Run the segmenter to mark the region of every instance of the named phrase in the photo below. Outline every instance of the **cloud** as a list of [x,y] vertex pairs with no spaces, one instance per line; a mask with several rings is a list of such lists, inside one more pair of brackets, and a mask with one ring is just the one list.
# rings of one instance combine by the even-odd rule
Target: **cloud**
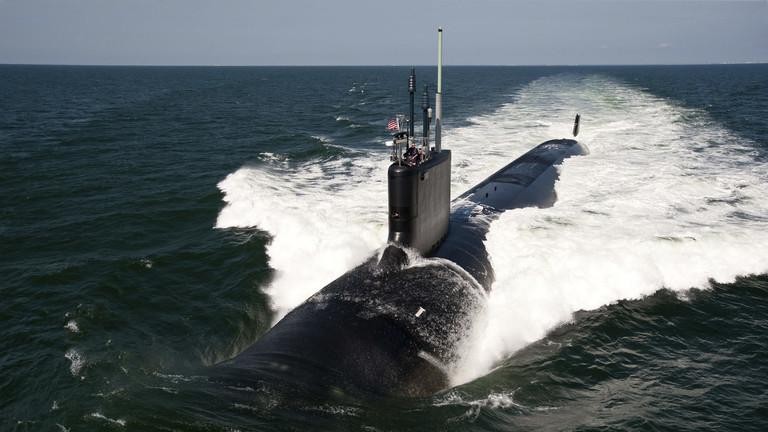
[[670,43],[666,42],[662,42],[657,45],[658,48],[663,49],[670,48],[672,45]]

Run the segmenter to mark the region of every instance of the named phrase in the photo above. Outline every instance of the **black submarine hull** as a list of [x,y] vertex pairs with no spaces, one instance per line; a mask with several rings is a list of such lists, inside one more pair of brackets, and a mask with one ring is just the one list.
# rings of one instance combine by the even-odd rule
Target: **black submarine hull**
[[[587,153],[586,147],[574,140],[563,139],[548,141],[534,148],[451,202],[447,225],[447,232],[438,244],[424,243],[429,250],[423,259],[419,253],[390,244],[381,253],[343,275],[319,291],[289,313],[255,343],[233,359],[214,366],[217,373],[236,385],[243,385],[272,378],[317,392],[338,392],[404,396],[427,396],[450,386],[450,369],[458,359],[458,349],[465,340],[474,318],[484,305],[484,298],[494,279],[484,241],[491,223],[503,211],[531,206],[548,207],[556,201],[554,186],[558,176],[557,166],[566,158]],[[434,174],[427,169],[418,175]]]

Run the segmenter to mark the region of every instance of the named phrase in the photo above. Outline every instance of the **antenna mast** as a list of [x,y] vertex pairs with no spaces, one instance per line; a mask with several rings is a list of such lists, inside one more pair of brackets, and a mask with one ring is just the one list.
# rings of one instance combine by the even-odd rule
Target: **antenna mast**
[[410,141],[414,139],[415,134],[414,130],[415,122],[414,113],[415,115],[414,104],[414,94],[416,89],[416,85],[415,68],[412,67],[408,82],[409,95],[410,99],[409,123],[408,127],[409,141],[408,145],[410,145]]
[[435,98],[435,150],[439,153],[441,150],[441,134],[442,124],[441,122],[442,114],[442,53],[443,37],[442,28],[438,27],[438,51],[437,82],[437,90]]

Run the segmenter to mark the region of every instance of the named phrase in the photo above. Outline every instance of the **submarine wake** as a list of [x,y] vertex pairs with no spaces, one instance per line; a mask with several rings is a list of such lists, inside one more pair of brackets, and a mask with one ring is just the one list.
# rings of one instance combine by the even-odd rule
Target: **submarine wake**
[[[567,106],[568,101],[578,104],[569,109],[589,112],[589,128],[585,128],[582,139],[590,146],[590,157],[568,159],[556,187],[558,200],[553,207],[543,209],[525,208],[506,212],[492,224],[486,244],[497,278],[491,290],[485,315],[479,319],[476,339],[461,367],[456,368],[455,383],[465,382],[484,374],[501,360],[530,343],[545,337],[548,331],[565,322],[578,310],[591,310],[618,300],[639,298],[664,288],[683,293],[690,288],[708,288],[710,278],[720,282],[732,282],[736,276],[768,272],[768,166],[755,164],[754,144],[730,133],[695,110],[675,106],[659,98],[600,76],[577,77],[562,76],[540,79],[521,92],[516,101],[491,116],[477,119],[478,126],[486,130],[494,123],[525,131],[516,119],[530,118],[529,111],[546,112],[543,105]],[[547,115],[528,126],[532,135],[559,125]]]
[[[531,147],[531,143],[568,135],[570,112],[588,113],[588,124],[580,138],[592,149],[589,157],[567,159],[556,187],[559,199],[552,208],[510,210],[492,223],[486,244],[497,277],[483,311],[479,314],[458,364],[451,368],[453,385],[484,375],[501,360],[565,322],[579,309],[594,309],[621,299],[642,297],[665,287],[682,292],[692,287],[707,288],[709,279],[727,282],[736,276],[768,271],[768,219],[768,168],[755,162],[753,144],[720,127],[701,112],[679,106],[604,76],[563,74],[539,79],[513,93],[510,103],[489,114],[470,118],[471,126],[444,130],[444,143],[454,151],[452,189],[456,196]],[[368,258],[386,240],[386,226],[381,217],[386,210],[386,154],[382,152],[351,154],[349,160],[309,161],[298,167],[275,160],[237,170],[219,184],[227,202],[216,223],[217,228],[257,226],[274,238],[267,251],[277,276],[267,290],[280,317],[329,282]]]

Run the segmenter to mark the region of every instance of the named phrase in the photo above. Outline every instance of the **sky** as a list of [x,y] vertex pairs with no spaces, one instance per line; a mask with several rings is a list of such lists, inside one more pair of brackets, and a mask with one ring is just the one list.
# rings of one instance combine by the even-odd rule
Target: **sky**
[[0,0],[0,64],[251,65],[415,65],[436,63],[435,30],[441,25],[445,32],[445,64],[460,65],[682,64],[768,62],[768,0],[411,0],[63,0]]

